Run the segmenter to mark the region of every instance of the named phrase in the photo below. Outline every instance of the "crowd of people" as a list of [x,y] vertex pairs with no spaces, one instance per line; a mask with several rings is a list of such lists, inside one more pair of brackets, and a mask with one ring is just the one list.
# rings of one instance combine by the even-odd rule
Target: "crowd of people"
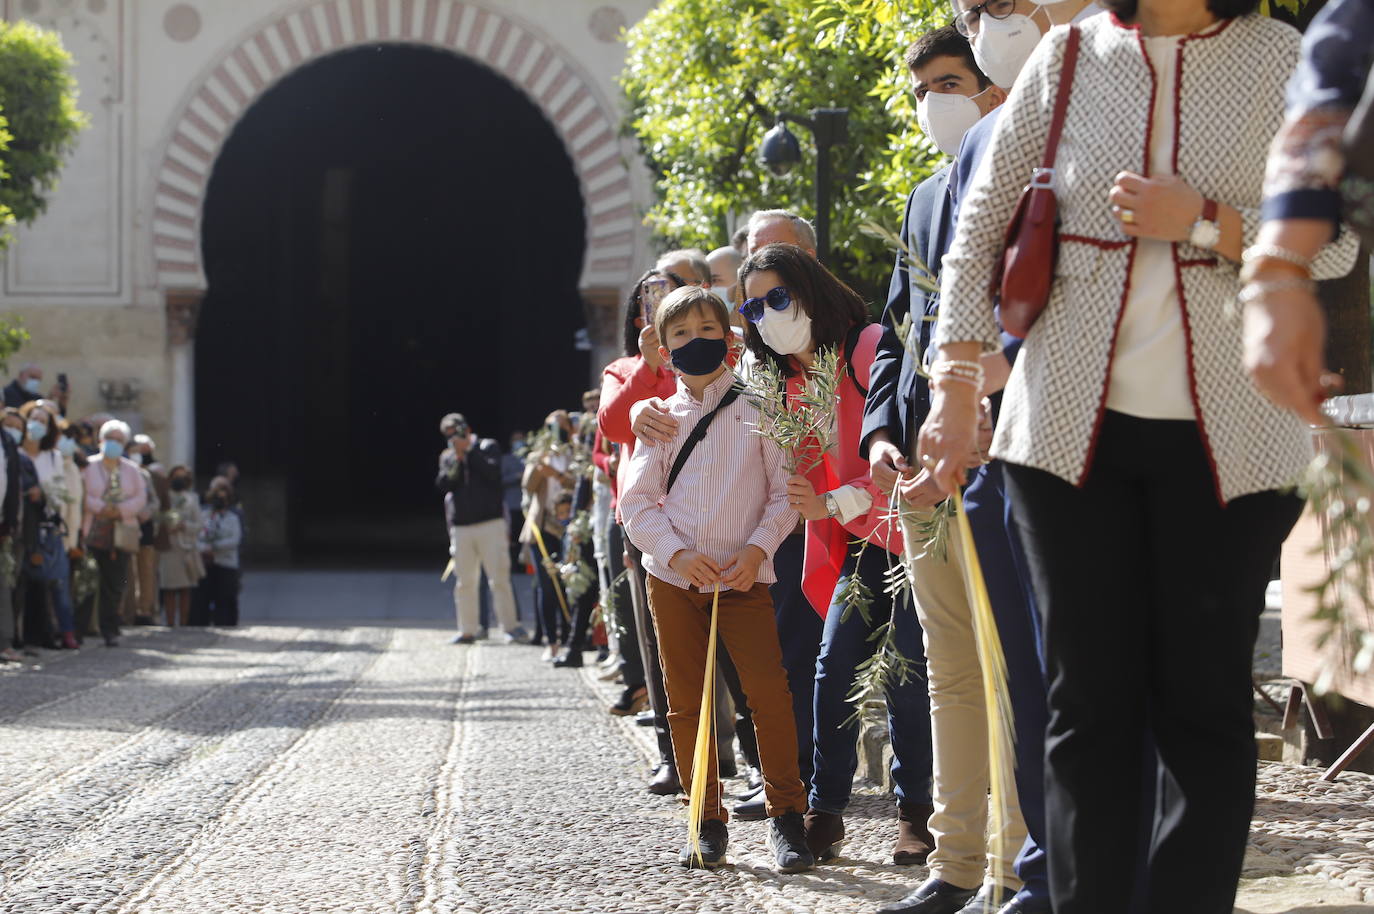
[[236,625],[238,621],[239,551],[243,533],[242,510],[235,496],[236,466],[226,462],[209,484],[202,502],[191,467],[159,463],[154,440],[108,414],[67,419],[69,391],[65,374],[44,395],[42,366],[27,363],[5,388],[0,440],[0,661],[19,664],[36,649],[78,650],[94,635],[108,647],[117,647],[123,625]]
[[[804,218],[781,209],[759,211],[717,251],[670,251],[640,278],[624,306],[624,350],[577,412],[555,411],[531,438],[517,475],[455,415],[438,479],[450,497],[460,641],[475,638],[478,567],[484,565],[507,638],[544,645],[544,660],[579,667],[599,621],[607,634],[605,673],[626,686],[612,713],[642,713],[657,733],[660,757],[646,788],[671,797],[705,780],[701,826],[679,858],[685,867],[715,867],[726,859],[729,817],[770,819],[769,841],[780,872],[803,871],[840,854],[856,761],[855,683],[881,651],[901,669],[882,680],[894,758],[894,863],[928,865],[930,875],[884,914],[1231,910],[1253,803],[1255,771],[1250,665],[1259,612],[1278,551],[1303,506],[1290,488],[1313,454],[1307,420],[1319,418],[1322,323],[1314,283],[1351,269],[1359,241],[1341,222],[1341,129],[1365,86],[1374,29],[1369,0],[1335,0],[1314,22],[1305,54],[1295,29],[1257,14],[1255,0],[954,0],[954,23],[919,37],[904,58],[921,129],[949,162],[910,193],[882,321],[816,258],[816,235]],[[989,834],[990,739],[970,574],[974,554],[983,574],[1005,663],[1015,741],[1011,810]],[[1052,184],[1058,204],[1057,260],[1040,263],[1050,291],[1015,337],[998,320],[1028,274],[1003,245],[1031,182]],[[504,589],[510,534],[539,574],[533,635],[517,622]],[[706,676],[719,680],[705,770],[694,771]],[[460,480],[482,478],[512,494],[518,475],[522,504],[461,496]],[[767,404],[823,418],[788,440]],[[742,778],[737,804],[727,810],[720,778]],[[950,520],[960,492],[971,540]]]

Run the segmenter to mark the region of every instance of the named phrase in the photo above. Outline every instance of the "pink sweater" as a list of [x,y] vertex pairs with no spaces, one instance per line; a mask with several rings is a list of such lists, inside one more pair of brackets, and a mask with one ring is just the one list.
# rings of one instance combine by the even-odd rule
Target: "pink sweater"
[[[147,504],[147,493],[142,475],[137,465],[125,458],[120,458],[118,467],[122,499],[118,504],[123,523],[137,523],[137,516]],[[103,460],[95,458],[83,471],[85,483],[85,510],[82,525],[82,535],[88,534],[97,514],[107,506],[105,497],[110,477]]]

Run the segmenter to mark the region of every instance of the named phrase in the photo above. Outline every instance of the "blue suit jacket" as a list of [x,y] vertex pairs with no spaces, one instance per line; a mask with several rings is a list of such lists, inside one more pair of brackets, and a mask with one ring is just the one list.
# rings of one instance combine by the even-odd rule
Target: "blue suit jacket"
[[[1002,109],[998,107],[991,111],[966,132],[954,163],[950,166],[949,189],[951,224],[957,226],[961,203],[968,197],[972,183],[990,142]],[[1013,365],[1021,344],[1021,339],[1004,332],[1002,336],[1005,356]]]
[[[884,329],[873,364],[860,442],[860,453],[866,460],[872,433],[882,429],[905,454],[909,430],[919,427],[929,409],[929,394],[926,379],[916,372],[916,363],[909,355],[894,329],[910,314],[913,318],[919,338],[914,350],[924,352],[932,337],[934,323],[921,317],[934,315],[938,306],[938,295],[930,295],[912,285],[904,252],[898,252],[882,321]],[[938,276],[940,261],[948,245],[952,225],[946,190],[951,167],[946,166],[917,186],[908,199],[900,234],[907,246]]]

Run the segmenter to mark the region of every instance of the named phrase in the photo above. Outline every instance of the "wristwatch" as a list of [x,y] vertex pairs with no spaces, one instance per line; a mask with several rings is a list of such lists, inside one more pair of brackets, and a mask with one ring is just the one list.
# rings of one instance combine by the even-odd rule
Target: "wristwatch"
[[828,517],[833,518],[837,517],[840,513],[838,502],[833,493],[826,492],[823,497]]
[[1197,247],[1208,250],[1213,250],[1221,240],[1221,231],[1218,219],[1218,204],[1214,200],[1204,199],[1201,217],[1192,226],[1189,238],[1189,243]]

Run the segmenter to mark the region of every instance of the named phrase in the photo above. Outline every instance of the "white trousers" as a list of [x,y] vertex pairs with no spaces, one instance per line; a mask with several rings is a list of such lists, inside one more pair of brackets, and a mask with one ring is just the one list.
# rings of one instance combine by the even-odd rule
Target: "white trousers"
[[515,599],[511,583],[507,523],[503,517],[480,523],[450,527],[450,553],[453,558],[455,574],[454,597],[459,634],[476,635],[480,627],[480,591],[481,571],[485,569],[493,599],[493,608],[499,625],[507,634],[518,627]]

